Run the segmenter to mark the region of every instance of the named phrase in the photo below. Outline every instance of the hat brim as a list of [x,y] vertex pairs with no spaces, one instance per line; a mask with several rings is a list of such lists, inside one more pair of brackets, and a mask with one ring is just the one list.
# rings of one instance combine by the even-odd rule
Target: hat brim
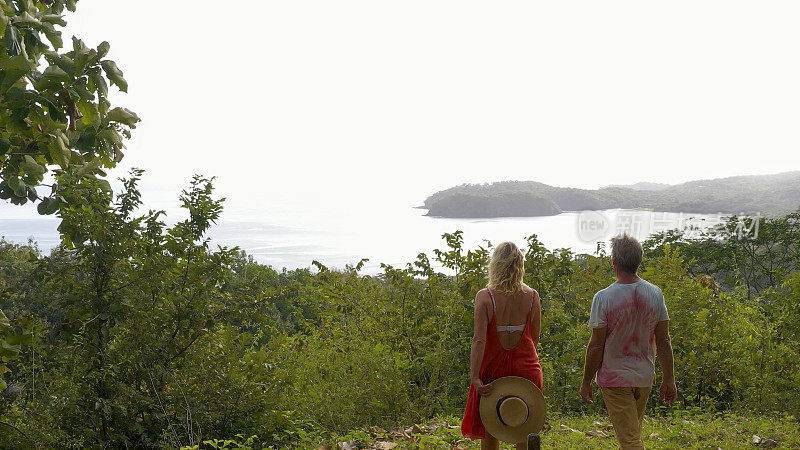
[[[491,390],[487,396],[481,396],[479,407],[481,420],[487,432],[502,442],[515,443],[525,442],[529,434],[540,432],[544,425],[546,409],[545,401],[541,390],[529,380],[521,377],[510,376],[497,379],[491,382]],[[514,395],[524,400],[529,409],[529,415],[527,420],[519,426],[511,427],[503,424],[497,414],[496,404],[500,399],[509,395]]]

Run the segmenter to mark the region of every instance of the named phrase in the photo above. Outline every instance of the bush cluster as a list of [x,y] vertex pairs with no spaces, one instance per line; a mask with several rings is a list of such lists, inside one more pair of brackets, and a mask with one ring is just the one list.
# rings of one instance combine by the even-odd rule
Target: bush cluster
[[[0,240],[0,306],[9,320],[4,332],[33,337],[10,346],[18,353],[8,361],[0,403],[0,447],[37,447],[58,448],[194,446],[209,438],[256,435],[258,444],[284,447],[301,441],[310,434],[341,433],[366,425],[386,428],[461,413],[466,400],[473,303],[476,292],[486,285],[486,267],[492,244],[465,250],[461,231],[443,235],[447,248],[422,255],[402,268],[383,265],[380,274],[362,274],[363,262],[336,271],[315,260],[313,269],[280,270],[258,263],[236,248],[213,248],[205,233],[222,211],[222,202],[213,197],[212,180],[196,177],[180,199],[188,217],[172,226],[165,225],[162,211],[140,214],[139,171],[134,171],[116,198],[90,179],[76,180],[65,192],[72,207],[60,213],[63,244],[45,256],[34,244],[18,245]],[[800,273],[798,269],[798,213],[778,219],[762,219],[759,237],[738,237],[734,220],[697,240],[671,232],[645,242],[646,256],[640,276],[662,287],[670,312],[679,400],[673,408],[684,410],[800,413],[796,387],[800,382]],[[582,406],[577,393],[581,377],[589,307],[593,294],[613,281],[609,258],[601,246],[594,255],[577,255],[565,249],[548,250],[532,234],[525,245],[525,283],[540,291],[543,311],[539,354],[543,368],[545,394],[550,412],[599,413],[603,405]],[[664,407],[650,401],[651,414],[664,414]]]

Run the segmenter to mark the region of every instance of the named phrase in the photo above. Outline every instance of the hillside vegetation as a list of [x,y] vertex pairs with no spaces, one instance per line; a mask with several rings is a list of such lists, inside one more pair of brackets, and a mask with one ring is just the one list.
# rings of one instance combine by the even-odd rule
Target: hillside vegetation
[[775,217],[795,211],[800,205],[800,171],[771,175],[745,176],[693,181],[676,185],[663,185],[652,183],[639,183],[629,186],[610,186],[595,190],[556,187],[532,181],[509,181],[481,184],[466,184],[440,191],[428,197],[424,203],[428,216],[449,217],[486,217],[539,216],[554,215],[566,211],[645,208],[657,211],[717,214],[759,214]]
[[[190,217],[172,226],[165,225],[162,211],[134,214],[141,202],[137,186],[139,172],[135,172],[113,200],[99,182],[85,178],[65,191],[67,203],[82,206],[60,212],[63,245],[44,255],[35,246],[0,242],[0,306],[9,320],[0,320],[0,341],[4,357],[0,403],[0,448],[121,448],[193,446],[211,438],[252,437],[253,447],[309,447],[368,426],[389,430],[442,417],[460,417],[466,398],[474,296],[485,284],[490,247],[464,248],[461,231],[444,234],[445,246],[402,267],[382,266],[382,273],[374,276],[359,273],[364,262],[336,271],[316,261],[314,270],[281,270],[258,263],[235,248],[212,248],[204,234],[222,212],[210,181],[198,176],[179,199]],[[670,313],[679,401],[667,410],[653,397],[647,410],[650,417],[720,413],[769,418],[796,427],[800,409],[800,352],[800,212],[777,219],[761,219],[758,236],[737,237],[735,219],[702,239],[688,240],[678,233],[663,234],[645,242],[646,254],[641,276],[662,288]],[[558,416],[603,415],[602,404],[583,406],[577,394],[589,328],[587,323],[592,294],[614,281],[609,260],[603,248],[591,256],[548,250],[532,235],[525,241],[525,283],[540,290],[543,312],[540,354],[551,426],[558,426]],[[449,275],[434,269],[434,262],[448,269]]]

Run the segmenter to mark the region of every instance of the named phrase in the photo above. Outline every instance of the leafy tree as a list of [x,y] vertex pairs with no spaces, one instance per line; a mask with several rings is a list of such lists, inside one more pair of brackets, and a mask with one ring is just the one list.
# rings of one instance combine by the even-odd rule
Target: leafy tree
[[[63,15],[65,9],[75,11],[76,0],[0,0],[0,166],[0,198],[18,204],[40,200],[38,211],[42,214],[52,214],[61,208],[66,201],[60,181],[62,176],[97,178],[105,190],[111,190],[108,182],[102,179],[105,168],[113,168],[123,157],[123,138],[128,138],[139,119],[136,114],[126,108],[112,107],[109,98],[109,82],[125,92],[128,86],[115,62],[105,58],[110,47],[106,41],[91,49],[79,39],[73,38],[70,51],[64,51],[60,28],[66,25]],[[35,188],[42,185],[48,173],[54,178],[49,195],[41,196]]]

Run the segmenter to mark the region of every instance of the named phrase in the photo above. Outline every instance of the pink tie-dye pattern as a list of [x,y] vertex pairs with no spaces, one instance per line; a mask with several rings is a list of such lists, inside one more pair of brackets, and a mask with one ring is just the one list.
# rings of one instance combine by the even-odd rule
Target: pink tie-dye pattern
[[624,366],[629,366],[623,362],[626,358],[632,360],[630,366],[635,367],[646,361],[653,363],[653,350],[655,342],[653,332],[658,319],[658,311],[648,306],[647,302],[635,287],[632,296],[605,313],[604,317],[607,327],[606,347],[604,353],[604,360],[597,374],[597,384],[601,386],[612,387],[634,386],[641,383],[640,379],[643,374],[633,373],[634,377],[626,377],[625,373],[608,366],[608,359],[614,358],[615,367],[620,363]]

